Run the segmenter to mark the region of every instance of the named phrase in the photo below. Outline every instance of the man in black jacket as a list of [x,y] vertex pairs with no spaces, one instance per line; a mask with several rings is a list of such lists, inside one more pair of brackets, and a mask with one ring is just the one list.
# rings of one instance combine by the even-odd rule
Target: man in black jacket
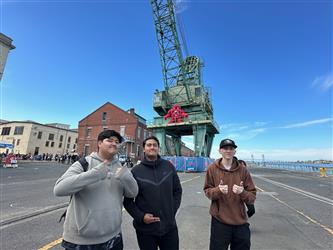
[[162,250],[179,250],[179,242],[178,231],[175,216],[181,202],[182,188],[175,167],[168,161],[163,159],[158,155],[159,149],[159,142],[156,137],[152,136],[145,139],[143,143],[144,153],[145,156],[141,163],[132,169],[132,173],[138,184],[139,188],[139,193],[135,199],[129,198],[124,198],[124,206],[129,213],[133,218],[133,224],[136,230],[138,244],[141,250],[157,250],[158,246]]

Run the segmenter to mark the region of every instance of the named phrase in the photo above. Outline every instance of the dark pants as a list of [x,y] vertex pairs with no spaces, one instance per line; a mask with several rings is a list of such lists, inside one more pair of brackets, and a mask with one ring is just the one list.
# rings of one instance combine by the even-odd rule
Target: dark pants
[[159,250],[178,250],[179,248],[179,242],[178,231],[177,227],[167,233],[161,236],[146,234],[136,231],[138,244],[140,249],[141,250],[157,250],[159,246]]
[[62,242],[62,247],[66,250],[123,250],[123,243],[122,236],[123,235],[119,234],[118,235],[108,241],[104,243],[92,245],[80,245],[68,242],[64,240]]
[[212,217],[211,226],[210,246],[210,250],[227,250],[229,245],[231,250],[249,250],[251,245],[250,240],[250,231],[248,223],[241,225],[228,225],[223,223]]

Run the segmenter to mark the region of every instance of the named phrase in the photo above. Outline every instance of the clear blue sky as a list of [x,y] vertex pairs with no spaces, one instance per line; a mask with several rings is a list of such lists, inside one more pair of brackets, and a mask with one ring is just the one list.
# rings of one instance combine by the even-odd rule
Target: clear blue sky
[[[304,0],[212,1],[179,1],[186,39],[191,55],[196,55],[204,60],[203,78],[206,85],[211,88],[215,120],[219,124],[221,133],[215,137],[212,152],[212,157],[217,157],[218,144],[221,139],[228,137],[234,139],[239,146],[237,155],[242,158],[261,158],[287,160],[332,159],[332,87],[333,83],[332,68],[332,1]],[[97,0],[65,1],[10,1],[1,1],[1,32],[11,37],[16,48],[10,52],[1,86],[1,119],[12,120],[32,120],[42,123],[56,122],[69,124],[75,129],[81,119],[108,101],[125,110],[134,107],[138,114],[151,121],[156,114],[152,108],[152,97],[155,89],[163,89],[162,74],[150,0],[130,1]],[[189,146],[192,142],[191,138],[184,138]]]

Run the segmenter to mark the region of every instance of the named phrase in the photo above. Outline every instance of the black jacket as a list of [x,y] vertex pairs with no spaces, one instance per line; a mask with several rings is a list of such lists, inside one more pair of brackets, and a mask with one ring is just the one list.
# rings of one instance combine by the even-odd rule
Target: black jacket
[[[145,159],[138,165],[132,169],[132,173],[138,184],[139,188],[139,192],[136,198],[124,198],[124,206],[129,213],[133,218],[133,224],[135,229],[143,233],[158,235],[162,235],[176,227],[175,215],[181,203],[182,189],[175,167],[168,161],[158,157],[157,161],[149,161]],[[160,217],[160,222],[146,224],[142,221],[145,213],[150,213],[157,217]]]

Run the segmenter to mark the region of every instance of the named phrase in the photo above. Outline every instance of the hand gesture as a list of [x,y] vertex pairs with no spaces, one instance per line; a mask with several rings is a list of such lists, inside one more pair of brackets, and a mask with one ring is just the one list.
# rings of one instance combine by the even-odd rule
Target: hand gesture
[[145,224],[149,224],[157,222],[161,221],[160,220],[160,218],[158,217],[154,217],[153,214],[148,213],[147,212],[144,216],[143,220]]
[[119,161],[116,165],[117,166],[113,166],[112,173],[116,179],[119,179],[123,172],[125,171],[126,167],[122,166]]
[[235,184],[233,186],[233,192],[236,194],[240,194],[244,191],[243,182],[244,181],[241,181],[239,186]]
[[102,181],[104,179],[109,175],[109,171],[108,164],[109,164],[111,163],[107,160],[104,160],[103,162],[99,164],[95,167],[94,168],[102,173],[101,176]]
[[228,192],[228,185],[223,185],[223,180],[221,180],[219,186],[218,186],[220,190],[223,194],[227,194]]

